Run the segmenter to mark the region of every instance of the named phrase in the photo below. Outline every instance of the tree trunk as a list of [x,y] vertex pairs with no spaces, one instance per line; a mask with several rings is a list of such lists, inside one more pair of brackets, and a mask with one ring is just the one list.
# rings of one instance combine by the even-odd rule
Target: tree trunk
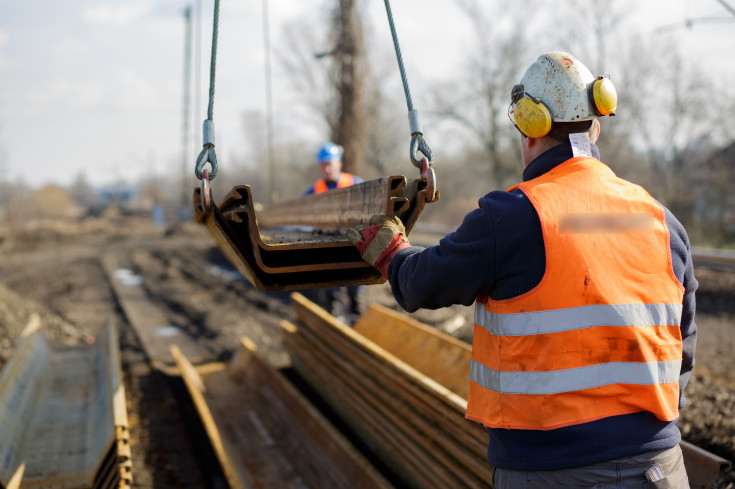
[[333,142],[344,147],[344,171],[358,175],[362,173],[364,157],[363,150],[365,127],[362,99],[365,71],[365,50],[361,22],[355,0],[340,0],[334,12],[333,27],[335,45],[333,70],[334,84],[338,96],[337,115],[331,128]]

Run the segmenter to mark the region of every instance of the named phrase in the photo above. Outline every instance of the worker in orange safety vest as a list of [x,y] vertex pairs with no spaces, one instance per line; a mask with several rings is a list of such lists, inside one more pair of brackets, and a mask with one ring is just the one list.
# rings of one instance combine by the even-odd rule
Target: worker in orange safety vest
[[[343,147],[328,141],[318,149],[316,159],[322,176],[308,189],[304,193],[304,195],[319,194],[333,189],[348,187],[364,181],[358,176],[342,171],[343,163]],[[364,286],[353,285],[346,287],[333,287],[320,289],[315,300],[329,312],[343,322],[350,324],[354,323],[360,315],[362,306],[362,297],[364,293]]]
[[364,181],[359,177],[342,171],[343,161],[342,162],[343,151],[342,147],[331,142],[327,142],[321,147],[317,153],[316,158],[322,177],[315,182],[311,187],[304,192],[305,195],[322,193],[335,188],[341,188],[350,186]]
[[561,487],[637,488],[646,487],[689,488],[680,447],[681,434],[676,424],[686,400],[682,394],[693,369],[696,338],[695,297],[696,285],[687,233],[679,221],[643,188],[620,178],[601,161],[596,142],[600,133],[599,117],[616,113],[618,95],[608,76],[594,76],[587,67],[569,53],[550,52],[533,62],[512,90],[508,116],[519,133],[524,181],[508,190],[487,193],[456,230],[429,248],[410,246],[400,221],[377,214],[368,226],[348,230],[348,236],[364,258],[389,280],[395,299],[405,310],[476,304],[466,417],[487,427],[489,435],[487,458],[493,468],[494,488]]

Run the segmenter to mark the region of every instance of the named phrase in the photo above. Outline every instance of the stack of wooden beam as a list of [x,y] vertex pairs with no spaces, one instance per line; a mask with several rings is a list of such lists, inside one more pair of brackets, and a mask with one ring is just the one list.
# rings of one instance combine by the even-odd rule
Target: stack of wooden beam
[[[450,349],[442,347],[443,340],[425,327],[422,335],[385,315],[374,316],[375,305],[352,328],[342,323],[298,293],[291,295],[298,320],[296,324],[282,322],[283,341],[292,356],[295,369],[347,424],[406,486],[414,488],[488,488],[491,484],[491,466],[486,462],[487,433],[481,426],[464,418],[466,399],[427,374],[433,372],[438,375],[443,370],[453,371],[469,357],[469,350],[455,343]],[[378,336],[372,325],[389,322],[386,329],[392,332],[391,345],[385,348],[368,338],[370,334]],[[417,361],[417,368],[395,355],[397,349]]]

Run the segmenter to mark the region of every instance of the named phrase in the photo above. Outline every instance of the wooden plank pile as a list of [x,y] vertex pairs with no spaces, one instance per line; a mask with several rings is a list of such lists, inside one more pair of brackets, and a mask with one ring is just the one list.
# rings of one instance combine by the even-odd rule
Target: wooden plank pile
[[22,336],[11,359],[0,374],[0,487],[8,489],[87,489],[128,488],[132,482],[128,425],[124,389],[121,377],[117,333],[112,322],[102,329],[93,344],[63,345],[50,342],[41,330],[39,316],[33,316]]
[[306,399],[282,374],[266,365],[257,354],[255,346],[249,339],[243,339],[241,347],[229,363],[212,363],[194,367],[175,345],[170,348],[231,488],[284,488],[341,489],[347,487],[358,489],[388,489],[392,487],[383,477]]
[[[372,306],[352,328],[342,323],[300,294],[294,293],[291,298],[298,318],[297,325],[282,321],[282,336],[284,344],[291,354],[296,371],[328,404],[406,486],[414,488],[488,488],[491,484],[491,466],[486,462],[487,433],[481,426],[463,418],[467,400],[430,376],[441,377],[442,370],[454,370],[470,352],[449,338],[442,338],[428,327],[416,329],[401,326],[401,321],[381,313],[379,306]],[[386,339],[386,349],[368,337]],[[385,325],[388,332],[376,332],[380,322]],[[404,360],[395,355],[402,352]],[[417,367],[409,364],[412,359]]]

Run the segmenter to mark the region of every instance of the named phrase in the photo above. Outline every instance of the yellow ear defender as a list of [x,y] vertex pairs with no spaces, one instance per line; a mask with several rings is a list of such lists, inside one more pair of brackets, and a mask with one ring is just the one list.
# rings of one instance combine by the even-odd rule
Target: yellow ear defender
[[551,129],[551,125],[554,121],[554,117],[551,113],[551,109],[537,97],[533,97],[525,92],[522,85],[515,85],[511,93],[512,102],[508,110],[513,109],[513,116],[508,115],[515,126],[524,136],[535,138],[539,138],[547,135]]
[[[554,117],[550,107],[539,98],[525,92],[523,85],[515,85],[512,91],[512,100],[508,115],[518,130],[526,137],[539,138],[549,134],[554,121]],[[607,76],[599,76],[589,84],[587,90],[591,108],[597,116],[614,115],[617,107],[617,94],[614,86]],[[510,113],[512,109],[512,117]]]
[[616,90],[610,79],[604,76],[599,76],[591,84],[589,88],[590,103],[597,115],[602,116],[609,115],[614,116],[617,105],[617,95]]
[[553,121],[553,116],[550,110],[546,104],[542,102],[540,98],[535,98],[525,94],[513,104],[513,119],[514,123],[521,133],[529,137],[538,138],[542,137],[550,132]]

